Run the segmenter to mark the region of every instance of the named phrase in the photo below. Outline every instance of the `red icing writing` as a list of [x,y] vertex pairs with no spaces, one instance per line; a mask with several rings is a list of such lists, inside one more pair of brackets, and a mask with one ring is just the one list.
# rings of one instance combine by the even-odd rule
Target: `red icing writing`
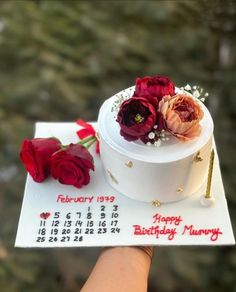
[[95,201],[102,203],[107,203],[105,202],[112,203],[115,201],[115,196],[106,196],[108,195],[102,196],[72,196],[60,194],[57,196],[56,202],[59,203],[92,203]]
[[162,222],[167,225],[168,224],[172,225],[173,224],[177,226],[180,225],[180,224],[183,220],[181,216],[161,216],[163,215],[156,213],[153,217],[153,221],[154,225],[156,223],[160,223]]
[[66,195],[67,196],[63,195],[61,195],[61,194],[57,196],[57,202],[60,203],[92,203],[92,202],[94,198],[94,196],[89,196],[73,197]]
[[108,202],[113,203],[115,200],[115,196],[97,196],[96,201],[97,199],[97,203],[98,202],[104,203],[102,202]]
[[218,239],[219,235],[223,234],[220,229],[221,228],[217,228],[201,229],[195,229],[193,225],[185,225],[182,234],[183,235],[187,234],[191,236],[205,236],[210,235],[210,240],[212,241],[216,241]]
[[159,239],[159,235],[167,235],[168,240],[173,240],[176,233],[176,228],[167,228],[166,226],[162,227],[159,226],[143,227],[139,225],[133,225],[134,231],[134,235],[139,235],[143,236],[147,235],[151,236],[155,235],[157,239],[158,237]]
[[158,213],[152,216],[152,226],[145,227],[137,224],[133,225],[133,234],[139,236],[154,236],[158,238],[162,236],[166,236],[168,240],[172,240],[179,236],[183,235],[193,237],[191,236],[200,237],[208,237],[212,241],[217,241],[223,233],[219,227],[207,228],[197,228],[192,224],[188,225],[184,223],[182,216],[165,216]]

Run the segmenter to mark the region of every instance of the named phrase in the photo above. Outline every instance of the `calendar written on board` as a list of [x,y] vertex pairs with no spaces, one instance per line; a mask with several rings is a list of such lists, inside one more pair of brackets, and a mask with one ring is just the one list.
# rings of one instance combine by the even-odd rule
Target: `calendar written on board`
[[[171,245],[175,246],[184,245],[229,245],[235,243],[222,182],[219,165],[218,157],[216,156],[212,186],[212,192],[215,197],[215,204],[209,208],[201,206],[199,199],[204,192],[205,186],[195,194],[181,201],[162,205],[157,207],[149,203],[133,200],[117,192],[106,182],[100,158],[94,154],[96,150],[92,148],[95,166],[95,172],[91,173],[91,183],[81,189],[61,184],[57,181],[50,178],[42,183],[35,183],[29,175],[27,177],[24,195],[15,244],[15,246],[24,248],[31,247],[43,248],[50,247],[76,247],[142,245]],[[43,137],[56,136],[65,144],[77,141],[76,131],[77,127],[74,123],[37,123],[36,130],[36,137]]]
[[[98,196],[96,197],[79,197],[73,200],[75,202],[87,202],[86,207],[81,210],[78,207],[78,211],[70,212],[57,211],[51,212],[46,211],[39,214],[39,224],[36,242],[41,243],[46,241],[49,243],[59,242],[63,243],[70,242],[83,242],[85,237],[90,236],[92,237],[101,234],[105,234],[108,236],[112,236],[112,234],[120,234],[119,217],[119,206],[115,204],[115,196]],[[65,197],[62,195],[58,195],[57,201],[65,202],[71,201],[71,198]],[[94,199],[98,204],[91,204]]]

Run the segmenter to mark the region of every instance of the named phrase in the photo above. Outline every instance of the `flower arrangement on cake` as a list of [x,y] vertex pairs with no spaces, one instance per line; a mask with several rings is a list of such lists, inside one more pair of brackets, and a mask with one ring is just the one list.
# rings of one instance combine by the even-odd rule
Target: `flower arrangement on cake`
[[201,128],[200,122],[204,115],[200,103],[208,96],[208,92],[204,94],[203,90],[195,86],[193,88],[189,85],[176,90],[174,83],[168,77],[160,76],[137,78],[133,95],[132,97],[125,98],[119,95],[114,107],[118,112],[116,121],[120,124],[120,134],[128,141],[134,141],[139,139],[148,146],[153,145],[159,147],[162,141],[169,140],[170,135],[175,137],[180,141],[188,141],[200,136]]

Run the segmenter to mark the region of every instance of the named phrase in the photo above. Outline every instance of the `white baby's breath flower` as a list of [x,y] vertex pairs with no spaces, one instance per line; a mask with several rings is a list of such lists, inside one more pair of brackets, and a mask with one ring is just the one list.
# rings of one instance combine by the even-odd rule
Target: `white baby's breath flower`
[[185,90],[190,91],[191,89],[191,87],[188,83],[184,88]]
[[158,140],[154,142],[154,146],[157,147],[159,147],[161,144],[161,140]]
[[196,84],[195,86],[194,84],[193,89],[196,90],[197,88]]
[[160,132],[160,137],[165,138],[165,133],[163,131],[161,134]]
[[150,139],[154,139],[155,137],[155,136],[154,132],[150,132],[148,135],[149,140]]
[[151,146],[151,143],[149,142],[146,143],[147,146]]
[[193,93],[193,94],[195,98],[199,98],[200,96],[200,94],[198,90],[195,90]]
[[207,91],[205,94],[205,97],[208,97],[209,95],[209,93]]

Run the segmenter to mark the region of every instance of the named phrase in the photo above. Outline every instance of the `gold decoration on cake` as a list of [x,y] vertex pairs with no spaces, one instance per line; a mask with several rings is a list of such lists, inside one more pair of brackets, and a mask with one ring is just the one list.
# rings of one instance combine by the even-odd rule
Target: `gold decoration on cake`
[[179,193],[184,191],[184,186],[181,186],[177,188],[176,191],[177,192]]
[[115,184],[119,184],[118,180],[116,179],[112,173],[108,170],[107,171],[111,179]]
[[211,190],[212,180],[213,172],[214,160],[215,154],[214,149],[212,149],[210,157],[208,173],[207,184],[205,195],[202,195],[200,198],[200,203],[204,206],[208,207],[213,205],[215,201],[214,197],[211,194]]
[[156,207],[160,207],[161,206],[161,202],[158,200],[153,200],[152,203],[152,205]]
[[125,164],[128,168],[132,168],[133,166],[133,162],[131,161],[126,162]]
[[214,154],[214,149],[212,149],[210,157],[209,168],[208,173],[207,186],[205,196],[205,198],[210,198],[211,196],[210,192],[211,190],[212,177],[213,171],[214,160],[215,152]]
[[200,155],[200,151],[198,151],[194,157],[193,160],[193,162],[199,162],[203,161],[203,159]]

